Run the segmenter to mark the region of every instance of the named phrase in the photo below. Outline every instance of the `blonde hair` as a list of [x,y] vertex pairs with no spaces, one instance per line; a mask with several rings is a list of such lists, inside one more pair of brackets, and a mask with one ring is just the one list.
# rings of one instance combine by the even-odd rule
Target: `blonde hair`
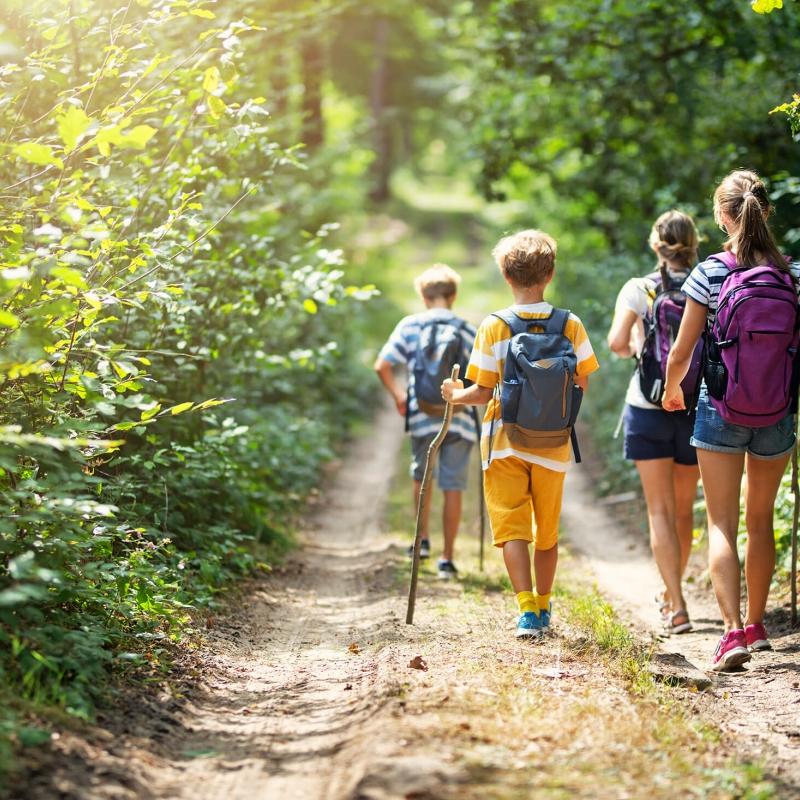
[[737,224],[737,231],[730,235],[724,246],[725,250],[731,252],[735,247],[737,265],[741,267],[757,266],[756,252],[760,254],[779,270],[789,272],[786,260],[778,246],[767,222],[772,210],[765,186],[754,171],[738,170],[729,174],[718,187],[714,196],[714,219],[722,227],[722,212]]
[[461,281],[460,275],[447,265],[440,263],[436,263],[416,278],[414,282],[415,289],[422,299],[431,300],[442,298],[447,299],[451,298],[456,294]]
[[690,268],[696,264],[699,239],[698,233],[691,217],[683,212],[675,210],[671,210],[661,215],[656,221],[652,229],[648,242],[654,247],[659,257],[660,264],[666,261],[676,261],[683,267]]
[[532,229],[502,238],[491,253],[502,273],[513,285],[523,288],[545,283],[554,270],[557,250],[557,245],[554,239],[542,231]]

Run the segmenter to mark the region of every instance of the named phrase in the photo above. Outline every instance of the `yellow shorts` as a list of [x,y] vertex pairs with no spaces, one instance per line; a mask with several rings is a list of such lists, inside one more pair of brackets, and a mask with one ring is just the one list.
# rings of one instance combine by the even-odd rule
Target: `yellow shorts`
[[537,550],[548,550],[558,542],[558,530],[565,474],[511,456],[492,461],[484,475],[486,506],[492,528],[494,545],[501,548],[506,541],[522,540],[534,543]]

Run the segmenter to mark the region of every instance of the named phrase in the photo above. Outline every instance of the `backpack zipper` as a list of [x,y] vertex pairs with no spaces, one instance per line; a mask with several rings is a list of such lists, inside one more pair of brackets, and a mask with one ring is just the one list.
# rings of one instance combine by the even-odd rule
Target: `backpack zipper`
[[[736,301],[730,308],[730,314],[732,315],[737,307],[748,300],[757,299],[752,296],[748,296]],[[730,325],[731,320],[729,320],[725,330],[721,341],[727,340],[728,328]],[[793,302],[788,299],[774,298],[780,302],[785,302],[789,303],[793,306],[797,307],[794,302]],[[718,306],[715,318],[715,324],[719,314],[720,306]],[[784,288],[788,290],[788,286]]]

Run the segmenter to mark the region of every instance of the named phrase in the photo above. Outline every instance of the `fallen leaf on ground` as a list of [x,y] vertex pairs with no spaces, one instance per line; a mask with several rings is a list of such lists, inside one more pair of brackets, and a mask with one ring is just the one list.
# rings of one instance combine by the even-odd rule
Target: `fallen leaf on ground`
[[427,663],[421,656],[417,655],[409,662],[408,667],[424,671],[428,671],[428,667]]
[[349,652],[353,653],[354,654],[360,654],[360,650],[357,644],[355,643],[351,643],[349,647]]

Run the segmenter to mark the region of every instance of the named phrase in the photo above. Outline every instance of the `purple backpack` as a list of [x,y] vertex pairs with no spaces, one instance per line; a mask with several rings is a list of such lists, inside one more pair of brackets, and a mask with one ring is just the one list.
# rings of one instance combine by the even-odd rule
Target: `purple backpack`
[[798,346],[798,298],[792,276],[770,265],[738,268],[734,254],[725,252],[709,257],[724,264],[729,270],[720,288],[716,318],[708,336],[708,349],[705,379],[712,404],[726,422],[753,428],[765,427],[779,422],[789,410],[792,402],[792,377],[794,361]]
[[[660,274],[654,274],[648,277],[656,281],[656,294],[651,307],[644,318],[645,341],[637,365],[637,370],[641,391],[650,402],[660,406],[666,375],[667,358],[676,338],[686,305],[686,296],[681,290],[684,279],[674,278],[665,271]],[[688,372],[681,385],[684,393],[687,408],[693,407],[699,389],[704,364],[703,351],[705,339],[701,338],[696,345]]]

